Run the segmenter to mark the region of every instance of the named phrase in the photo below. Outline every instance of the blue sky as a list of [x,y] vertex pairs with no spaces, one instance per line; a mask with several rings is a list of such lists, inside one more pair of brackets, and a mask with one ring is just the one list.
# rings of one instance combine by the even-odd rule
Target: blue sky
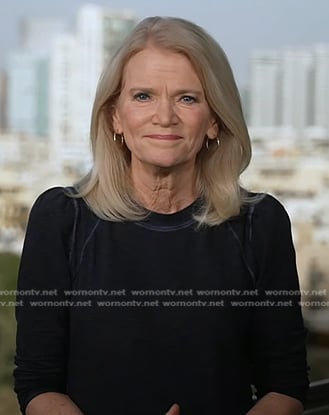
[[[303,45],[310,45],[316,43],[329,43],[329,0],[164,0],[160,1],[150,0],[95,0],[94,3],[117,9],[127,8],[133,10],[139,19],[151,15],[167,15],[184,17],[193,21],[204,27],[212,34],[225,50],[230,60],[238,82],[242,86],[248,82],[248,58],[252,49],[257,48],[282,48],[286,46]],[[57,0],[53,1],[43,0],[12,0],[8,1],[0,0],[1,9],[0,20],[0,67],[4,67],[8,50],[17,46],[17,25],[20,19],[25,16],[62,16],[68,19],[73,23],[75,14],[78,7],[85,2],[81,0]]]

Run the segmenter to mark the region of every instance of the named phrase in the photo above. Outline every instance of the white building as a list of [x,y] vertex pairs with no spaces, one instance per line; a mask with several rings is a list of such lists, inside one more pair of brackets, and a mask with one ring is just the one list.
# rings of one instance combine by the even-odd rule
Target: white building
[[75,36],[70,34],[63,34],[58,36],[54,39],[51,58],[50,69],[49,121],[49,134],[51,146],[51,152],[52,156],[50,161],[56,170],[61,171],[63,159],[69,159],[81,158],[81,154],[74,153],[82,142],[81,138],[79,135],[80,129],[79,104],[80,106],[79,81],[79,53],[77,40]]
[[115,11],[87,3],[78,10],[76,28],[72,33],[68,32],[66,22],[61,19],[51,18],[38,18],[26,19],[21,23],[19,48],[11,53],[8,65],[8,128],[11,132],[45,137],[50,139],[52,156],[51,163],[59,171],[68,166],[84,172],[90,165],[89,133],[92,104],[94,99],[97,83],[106,59],[110,58],[122,40],[135,24],[136,20],[133,14],[127,11]]
[[258,128],[261,127],[273,127],[279,125],[280,119],[279,105],[280,103],[280,85],[281,63],[279,55],[276,51],[265,51],[257,50],[253,52],[251,59],[250,78],[250,87],[251,91],[250,102],[250,126]]
[[309,125],[313,125],[313,117],[312,115],[314,107],[313,102],[313,92],[312,88],[314,59],[312,53],[309,49],[298,49],[296,48],[283,51],[282,56],[282,98],[280,107],[281,111],[281,125],[286,128],[295,129],[296,138],[304,138],[306,129]]
[[88,168],[91,160],[90,155],[89,135],[92,106],[99,78],[106,60],[111,57],[123,39],[135,24],[136,20],[133,14],[125,11],[117,12],[94,5],[85,5],[79,9],[77,17],[77,27],[75,35],[65,35],[57,36],[55,40],[51,63],[51,81],[50,110],[51,127],[50,134],[59,169],[68,166],[84,171]]
[[316,126],[320,126],[326,130],[327,138],[329,134],[329,45],[319,45],[315,47],[314,56],[315,63],[314,72],[314,105],[315,109],[314,114],[314,123]]
[[287,137],[296,141],[311,139],[318,139],[327,140],[329,136],[329,45],[317,45],[310,47],[286,48],[281,51],[275,50],[258,50],[253,53],[250,60],[250,91],[249,128],[252,136],[265,138],[274,134],[280,137]]
[[6,71],[0,70],[0,131],[4,131],[6,129],[7,125],[7,76],[5,72]]

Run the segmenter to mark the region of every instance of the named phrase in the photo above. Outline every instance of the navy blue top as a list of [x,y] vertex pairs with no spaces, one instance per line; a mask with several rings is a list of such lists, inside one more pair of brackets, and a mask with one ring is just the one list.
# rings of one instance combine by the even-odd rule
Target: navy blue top
[[[247,227],[245,213],[218,226],[197,228],[192,214],[198,209],[199,201],[174,214],[151,213],[145,221],[119,223],[102,220],[93,214],[82,199],[72,200],[62,188],[53,188],[40,195],[31,212],[21,262],[18,284],[18,299],[25,303],[16,310],[18,326],[15,378],[15,387],[23,414],[29,401],[41,392],[54,391],[68,394],[85,415],[163,415],[175,401],[181,408],[181,415],[243,415],[253,404],[250,384],[256,385],[258,399],[272,390],[304,401],[308,385],[305,351],[305,332],[299,303],[299,288],[289,218],[281,204],[269,194],[254,206],[251,227]],[[257,280],[256,288],[252,276],[253,270]],[[253,258],[245,246],[250,248]]]

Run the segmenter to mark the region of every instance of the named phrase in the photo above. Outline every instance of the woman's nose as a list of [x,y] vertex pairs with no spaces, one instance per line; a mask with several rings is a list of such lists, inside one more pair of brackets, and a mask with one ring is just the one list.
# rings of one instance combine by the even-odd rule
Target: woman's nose
[[160,125],[164,127],[165,127],[169,126],[173,124],[177,124],[178,120],[178,117],[176,113],[175,107],[175,103],[169,98],[161,98],[156,102],[152,119],[152,123]]

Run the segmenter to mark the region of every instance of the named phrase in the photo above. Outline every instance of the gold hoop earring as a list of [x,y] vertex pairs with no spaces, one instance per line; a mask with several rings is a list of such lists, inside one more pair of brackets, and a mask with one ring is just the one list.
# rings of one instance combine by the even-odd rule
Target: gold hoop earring
[[[115,131],[113,134],[113,141],[116,142],[118,138],[119,133],[118,135]],[[124,136],[122,132],[120,135],[121,141],[122,146],[124,142]]]
[[[209,150],[209,147],[210,139],[207,137],[205,144],[207,150]],[[220,145],[220,141],[219,137],[214,138],[216,139],[217,145],[218,146]],[[213,138],[212,140],[214,140]]]

